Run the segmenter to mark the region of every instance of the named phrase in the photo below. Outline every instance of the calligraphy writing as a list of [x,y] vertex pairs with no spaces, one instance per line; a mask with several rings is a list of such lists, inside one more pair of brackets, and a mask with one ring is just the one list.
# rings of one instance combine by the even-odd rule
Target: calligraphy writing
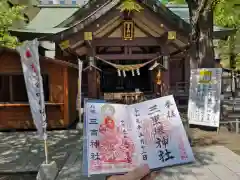
[[155,126],[157,125],[160,124],[160,120],[159,122],[160,118],[159,114],[158,114],[156,115],[155,115],[151,117],[150,117],[152,121],[154,127]]
[[144,135],[142,129],[142,124],[139,118],[137,117],[141,115],[140,114],[139,110],[135,108],[135,115],[137,119],[136,120],[137,125],[138,135],[140,139],[141,146],[141,150],[142,160],[147,161],[148,157],[147,152],[145,150],[146,145],[145,144]]
[[161,147],[167,148],[168,143],[169,141],[167,136],[163,136],[165,137],[159,138],[160,137],[156,138],[156,142],[157,146],[156,148],[163,148]]
[[140,116],[139,110],[135,108],[134,111],[135,111],[135,115],[136,117]]
[[93,147],[98,148],[100,144],[99,145],[99,140],[94,140],[96,141],[92,140],[90,143],[90,145],[93,149]]
[[98,124],[97,121],[97,119],[90,119],[89,125],[90,124]]
[[123,135],[124,133],[124,138],[127,138],[127,132],[125,127],[125,123],[124,120],[121,120],[122,129]]
[[[175,113],[173,109],[171,109],[172,104],[169,100],[165,102],[165,107],[167,110],[167,112],[166,117],[161,117],[159,113],[154,115],[153,114],[151,111],[153,109],[149,109],[150,112],[147,114],[152,115],[150,118],[152,121],[153,126],[154,130],[154,135],[155,139],[156,149],[158,149],[158,153],[159,159],[160,161],[165,162],[175,158],[172,154],[170,150],[168,149],[169,141],[169,135],[167,131],[169,127],[168,127],[169,125],[164,123],[168,123],[169,121],[168,119],[172,117],[175,117]],[[167,116],[167,120],[166,118]],[[156,112],[156,109],[155,110]]]
[[91,153],[91,159],[94,160],[100,160],[100,155],[97,151],[96,153]]
[[151,106],[147,109],[149,109],[149,114],[147,115],[151,115],[157,112],[161,112],[160,111],[157,105],[156,104],[152,106]]
[[158,153],[159,159],[160,160],[163,162],[167,162],[166,161],[176,158],[172,155],[171,156],[171,152],[167,149],[163,150],[160,150],[158,151],[159,155]]
[[175,111],[174,113],[174,109],[171,109],[171,106],[174,105],[170,102],[172,101],[167,100],[165,103],[165,108],[167,108],[167,118],[171,118],[176,116]]
[[90,112],[92,113],[96,113],[96,110],[94,105],[91,105],[90,108]]
[[98,134],[98,130],[94,129],[92,129],[91,131],[90,129],[91,136],[97,136]]
[[47,125],[46,119],[46,115],[44,103],[44,99],[43,92],[41,92],[41,86],[40,86],[42,79],[40,72],[39,73],[39,77],[38,74],[37,75],[38,71],[38,70],[34,64],[33,62],[31,65],[30,65],[33,72],[32,77],[32,83],[34,84],[35,90],[36,91],[35,94],[38,99],[37,101],[38,101],[39,106],[40,110],[39,108],[39,113],[41,114],[42,118],[42,127],[46,129]]

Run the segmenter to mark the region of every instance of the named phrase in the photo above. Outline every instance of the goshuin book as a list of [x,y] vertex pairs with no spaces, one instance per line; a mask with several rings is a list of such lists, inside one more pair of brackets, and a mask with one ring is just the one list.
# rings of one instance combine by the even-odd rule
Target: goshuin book
[[119,174],[127,172],[137,167],[142,164],[148,164],[151,169],[155,170],[163,167],[187,163],[195,161],[193,154],[177,108],[173,96],[171,95],[131,105],[117,104],[113,104],[102,102],[93,102],[95,101],[86,102],[85,107],[85,129],[84,133],[85,137],[84,144],[84,150],[83,154],[84,160],[83,167],[85,175],[89,176],[99,174]]

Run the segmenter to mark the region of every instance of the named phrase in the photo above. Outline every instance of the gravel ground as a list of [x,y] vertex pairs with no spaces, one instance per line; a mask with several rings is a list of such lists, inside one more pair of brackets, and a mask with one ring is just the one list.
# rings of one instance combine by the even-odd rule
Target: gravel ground
[[198,147],[208,146],[213,145],[222,145],[226,147],[239,155],[240,155],[240,134],[235,134],[235,132],[229,132],[226,127],[221,127],[218,135],[216,131],[210,131],[202,130],[198,128],[191,128],[189,131],[190,134],[192,138],[192,142],[193,146]]

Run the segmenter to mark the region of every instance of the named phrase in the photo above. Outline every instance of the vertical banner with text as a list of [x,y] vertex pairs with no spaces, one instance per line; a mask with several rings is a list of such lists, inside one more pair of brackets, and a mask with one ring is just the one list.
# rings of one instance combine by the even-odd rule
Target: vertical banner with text
[[36,126],[40,138],[45,140],[47,139],[47,135],[46,131],[47,125],[46,120],[45,105],[43,87],[43,82],[40,67],[39,58],[39,54],[38,49],[39,43],[36,39],[32,41],[25,41],[21,46],[17,47],[17,51],[19,52],[21,58],[21,62],[24,76],[26,88],[30,106],[31,111],[35,126]]

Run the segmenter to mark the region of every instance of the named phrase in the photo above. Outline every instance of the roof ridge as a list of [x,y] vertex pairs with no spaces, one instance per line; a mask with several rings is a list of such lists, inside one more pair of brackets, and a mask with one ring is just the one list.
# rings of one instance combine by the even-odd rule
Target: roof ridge
[[43,8],[80,8],[83,6],[81,5],[74,5],[68,4],[70,5],[66,4],[65,5],[57,4],[45,4],[43,5],[37,5],[34,7]]

